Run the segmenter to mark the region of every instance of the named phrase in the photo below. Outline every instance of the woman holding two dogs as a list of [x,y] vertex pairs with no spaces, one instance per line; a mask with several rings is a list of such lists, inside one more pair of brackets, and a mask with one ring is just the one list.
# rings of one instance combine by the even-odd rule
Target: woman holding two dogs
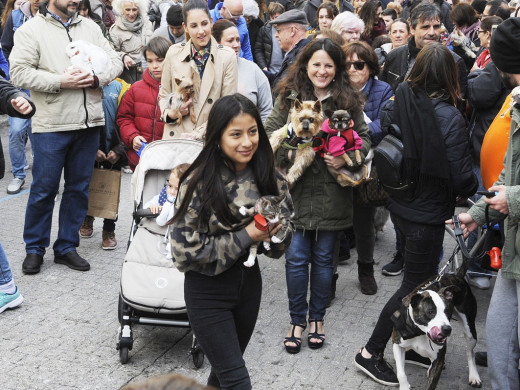
[[[439,43],[430,43],[421,50],[406,80],[397,88],[395,96],[383,109],[381,116],[381,125],[384,130],[394,123],[400,128],[403,145],[403,165],[407,182],[414,183],[413,194],[407,198],[391,196],[388,205],[392,220],[399,232],[402,243],[404,262],[404,275],[401,286],[385,305],[368,342],[355,356],[355,365],[377,382],[387,385],[398,385],[398,380],[392,368],[384,358],[384,351],[394,329],[391,317],[401,306],[402,299],[437,272],[444,236],[444,221],[450,219],[454,212],[456,197],[473,195],[479,185],[473,172],[465,121],[456,105],[460,97],[457,66],[449,49]],[[406,360],[428,364],[429,360],[409,350],[406,354]]]
[[[293,219],[296,229],[290,246],[286,253],[286,275],[291,323],[291,327],[284,342],[287,352],[296,354],[300,351],[302,334],[307,325],[307,314],[310,327],[308,338],[309,347],[315,349],[322,347],[325,340],[323,321],[334,269],[333,258],[335,244],[339,232],[352,226],[352,189],[347,187],[341,187],[327,170],[327,165],[338,169],[346,164],[343,158],[326,155],[322,158],[316,155],[311,164],[294,184],[291,193],[295,207],[295,214]],[[370,148],[370,140],[368,128],[363,119],[362,97],[350,84],[347,76],[345,55],[340,46],[328,39],[316,39],[308,44],[291,67],[286,78],[281,81],[277,87],[279,94],[272,112],[265,125],[268,133],[280,129],[293,117],[292,123],[299,122],[297,115],[289,116],[289,112],[297,100],[302,101],[321,101],[322,110],[348,110],[354,122],[354,128],[363,142],[361,153],[364,159]],[[277,165],[283,169],[289,169],[294,163],[294,149],[280,148],[276,154]],[[321,128],[321,123],[314,123],[316,134]],[[310,300],[307,302],[307,291],[310,278]]]

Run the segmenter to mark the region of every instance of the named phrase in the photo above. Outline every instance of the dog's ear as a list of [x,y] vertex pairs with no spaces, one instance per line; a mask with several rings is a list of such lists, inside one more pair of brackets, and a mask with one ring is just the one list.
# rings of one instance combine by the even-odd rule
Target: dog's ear
[[295,110],[297,111],[301,111],[303,106],[302,107],[302,103],[297,99],[295,99],[294,106]]
[[334,113],[334,111],[329,109],[326,109],[324,112],[325,117],[330,119],[330,117],[331,119]]
[[175,80],[176,85],[181,85],[179,84],[183,81],[181,79],[177,78],[173,79]]
[[444,296],[444,298],[448,301],[449,301],[453,300],[454,296],[462,290],[459,287],[454,285],[450,285],[441,289],[438,293],[440,296]]
[[313,110],[314,111],[318,113],[321,113],[322,107],[321,102],[322,101],[318,100],[314,103]]
[[414,308],[418,305],[422,298],[422,295],[416,292],[413,293],[408,295],[404,298],[402,300],[403,305],[407,307],[411,305],[413,309]]

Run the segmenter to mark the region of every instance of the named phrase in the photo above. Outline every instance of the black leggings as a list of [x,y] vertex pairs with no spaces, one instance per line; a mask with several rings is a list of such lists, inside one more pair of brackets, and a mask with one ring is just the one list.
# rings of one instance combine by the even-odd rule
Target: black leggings
[[208,385],[223,389],[251,389],[251,381],[243,358],[243,354],[254,330],[260,306],[262,283],[258,260],[251,269],[243,265],[244,258],[238,260],[231,268],[221,274],[214,276],[208,276],[192,271],[185,273],[184,291],[187,310],[192,329],[211,365],[211,371],[208,381]]
[[404,261],[404,276],[401,286],[385,305],[379,317],[378,321],[368,342],[365,347],[368,352],[372,354],[378,354],[383,352],[392,334],[393,326],[391,319],[392,314],[401,306],[402,299],[410,293],[420,284],[432,276],[437,272],[440,254],[441,254],[445,228],[444,224],[434,225],[417,224],[403,219],[393,214],[391,216],[393,222],[399,233],[402,242]]

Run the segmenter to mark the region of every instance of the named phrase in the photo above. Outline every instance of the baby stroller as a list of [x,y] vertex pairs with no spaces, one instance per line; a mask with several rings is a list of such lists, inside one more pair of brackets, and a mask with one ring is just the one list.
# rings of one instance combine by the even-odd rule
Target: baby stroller
[[[133,346],[132,325],[139,324],[190,328],[184,300],[184,275],[175,268],[171,259],[166,258],[167,227],[158,226],[149,209],[143,209],[143,205],[161,191],[168,179],[172,168],[182,163],[192,163],[202,149],[202,142],[181,139],[179,140],[163,140],[150,143],[142,152],[139,163],[132,177],[131,189],[134,206],[132,227],[130,232],[127,250],[122,267],[118,311],[118,317],[120,324],[117,347],[122,365],[128,361],[128,355]],[[191,350],[193,362],[196,368],[200,368],[204,360],[204,355],[194,335]]]

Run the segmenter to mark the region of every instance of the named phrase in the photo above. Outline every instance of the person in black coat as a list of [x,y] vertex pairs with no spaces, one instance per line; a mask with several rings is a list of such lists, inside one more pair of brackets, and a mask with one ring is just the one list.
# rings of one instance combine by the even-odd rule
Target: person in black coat
[[[413,9],[411,16],[411,23],[414,33],[408,44],[397,48],[393,50],[388,54],[380,79],[388,83],[394,91],[403,80],[410,70],[417,56],[422,48],[427,44],[431,42],[438,42],[440,38],[441,28],[441,13],[439,8],[434,4],[425,2],[418,5]],[[467,75],[466,66],[464,60],[455,53],[451,52],[457,65],[459,83],[462,97],[465,97],[465,93],[467,86]]]
[[419,285],[436,274],[442,249],[445,230],[445,221],[453,216],[457,196],[470,196],[477,190],[478,182],[472,170],[465,120],[455,103],[460,99],[460,92],[456,76],[456,64],[448,48],[439,43],[430,43],[421,50],[406,80],[397,89],[394,100],[389,101],[383,110],[381,121],[383,128],[393,123],[400,127],[403,144],[403,173],[408,183],[413,183],[406,197],[391,194],[388,205],[392,220],[399,231],[402,240],[405,265],[402,284],[385,305],[368,342],[355,357],[355,365],[379,382],[389,385],[399,383],[393,369],[384,359],[384,351],[393,331],[392,315],[401,305],[402,300]]
[[[259,29],[254,46],[252,46],[254,59],[258,66],[263,70],[275,73],[279,70],[285,54],[281,49],[278,41],[275,37],[275,31],[272,23],[267,23]],[[269,3],[268,14],[271,21],[273,21],[285,11],[284,7],[278,2],[273,2]]]
[[[6,114],[12,117],[18,117],[24,119],[28,119],[34,115],[36,109],[34,104],[26,94],[11,84],[0,75],[0,114]],[[3,152],[3,148],[0,139],[0,179],[4,177],[5,173],[5,160]]]
[[[316,28],[318,24],[317,19],[317,11],[318,7],[322,4],[323,0],[309,0],[306,4],[303,9],[312,28]],[[346,0],[339,0],[339,7],[340,5],[339,12],[341,13],[345,11],[349,11],[354,13],[354,6]],[[336,4],[336,2],[333,3]]]

